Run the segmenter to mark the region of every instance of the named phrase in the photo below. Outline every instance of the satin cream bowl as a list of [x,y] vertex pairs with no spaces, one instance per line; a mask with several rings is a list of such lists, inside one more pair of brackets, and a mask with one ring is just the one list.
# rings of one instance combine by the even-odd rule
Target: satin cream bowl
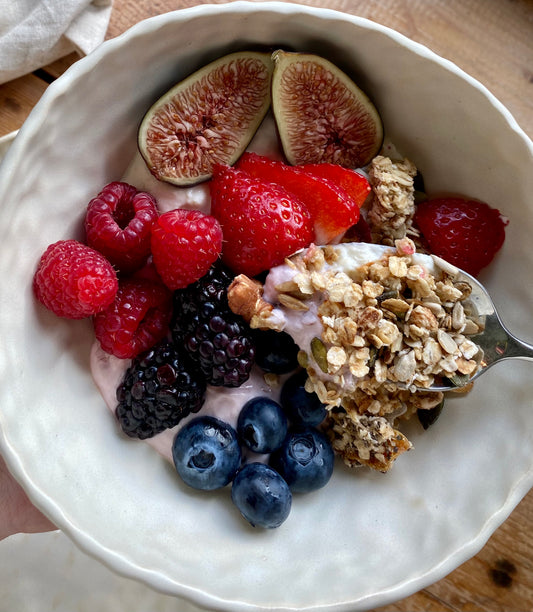
[[60,239],[80,236],[85,205],[106,183],[121,178],[136,152],[136,131],[144,113],[163,92],[192,71],[227,52],[254,47],[285,48],[321,54],[344,68],[373,99],[382,117],[387,137],[421,169],[429,193],[457,192],[488,202],[510,218],[505,246],[483,278],[511,331],[531,342],[533,338],[530,315],[533,298],[531,237],[533,233],[533,145],[506,110],[484,87],[449,62],[396,33],[367,20],[330,11],[289,4],[238,2],[224,5],[205,5],[156,17],[139,24],[81,60],[50,86],[18,135],[0,170],[1,311],[0,324],[0,439],[2,454],[34,502],[85,551],[123,575],[202,606],[235,612],[270,609],[350,612],[381,606],[406,596],[441,578],[477,552],[533,484],[533,372],[529,363],[504,363],[488,372],[467,397],[451,399],[437,424],[426,432],[414,422],[408,434],[415,448],[400,458],[388,475],[347,469],[339,463],[326,490],[295,498],[290,518],[278,529],[258,532],[245,523],[231,504],[227,490],[205,495],[186,489],[167,462],[146,445],[120,436],[92,381],[88,366],[92,334],[90,321],[61,321],[35,304],[30,286],[36,263],[47,245]]

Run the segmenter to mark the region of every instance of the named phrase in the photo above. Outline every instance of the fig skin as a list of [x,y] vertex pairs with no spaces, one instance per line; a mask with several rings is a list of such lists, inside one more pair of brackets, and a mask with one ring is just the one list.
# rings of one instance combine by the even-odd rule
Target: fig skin
[[159,180],[182,186],[196,184],[211,178],[214,164],[232,165],[247,147],[270,107],[273,64],[270,54],[251,51],[241,51],[224,56],[203,67],[174,86],[153,104],[142,120],[138,133],[138,148],[150,172]]
[[272,84],[272,107],[284,153],[289,163],[295,165],[325,163],[333,163],[349,168],[360,168],[368,164],[381,148],[383,140],[383,126],[378,111],[365,93],[343,72],[331,62],[317,55],[278,50],[273,53],[274,69]]

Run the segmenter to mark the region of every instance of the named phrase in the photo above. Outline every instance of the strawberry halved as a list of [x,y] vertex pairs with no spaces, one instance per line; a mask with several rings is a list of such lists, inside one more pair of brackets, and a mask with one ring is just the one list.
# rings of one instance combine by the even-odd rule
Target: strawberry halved
[[284,259],[300,249],[308,246],[313,240],[313,229],[311,217],[306,207],[293,195],[281,186],[252,177],[247,173],[227,166],[217,165],[210,183],[211,205],[211,214],[219,221],[223,231],[223,240],[222,261],[235,272],[254,276],[274,266],[283,263]]
[[354,170],[332,163],[319,163],[315,164],[305,164],[297,167],[309,174],[326,179],[343,189],[354,202],[361,208],[365,201],[371,190],[371,186],[365,176]]
[[240,170],[256,178],[280,185],[306,206],[310,213],[313,221],[315,236],[315,243],[320,244],[326,244],[333,241],[359,220],[359,206],[344,189],[327,178],[310,173],[298,166],[292,166],[255,153],[247,152],[240,159],[236,166]]

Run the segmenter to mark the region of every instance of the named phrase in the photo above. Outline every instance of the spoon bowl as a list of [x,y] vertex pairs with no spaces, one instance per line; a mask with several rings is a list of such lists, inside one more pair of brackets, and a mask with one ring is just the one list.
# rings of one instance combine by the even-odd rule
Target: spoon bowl
[[523,359],[533,361],[533,345],[529,344],[513,335],[504,325],[486,288],[473,276],[456,268],[454,274],[454,281],[468,283],[472,290],[466,305],[471,310],[470,315],[476,320],[482,331],[469,338],[481,348],[479,366],[472,375],[458,375],[448,379],[440,380],[424,390],[445,392],[459,389],[473,382],[499,361],[510,359]]

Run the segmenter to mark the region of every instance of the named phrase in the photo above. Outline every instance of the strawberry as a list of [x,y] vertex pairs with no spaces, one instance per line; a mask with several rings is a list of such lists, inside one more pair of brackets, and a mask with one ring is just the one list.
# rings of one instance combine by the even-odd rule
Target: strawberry
[[305,164],[297,167],[307,173],[327,180],[343,189],[354,202],[361,208],[371,190],[371,186],[365,176],[354,170],[332,163],[319,163],[315,164]]
[[214,217],[196,210],[176,209],[163,213],[152,227],[151,240],[152,259],[158,273],[166,286],[173,290],[181,289],[196,281],[204,275],[219,256],[222,248],[222,231],[219,223]]
[[430,200],[420,203],[415,213],[414,220],[427,244],[430,251],[469,273],[475,276],[490,263],[503,244],[505,237],[505,227],[508,222],[498,210],[485,203],[457,197],[450,197]]
[[306,171],[305,167],[293,166],[253,153],[244,153],[237,164],[237,168],[257,178],[281,185],[288,191],[297,197],[308,209],[313,220],[315,235],[315,242],[319,244],[326,244],[332,241],[358,221],[359,215],[359,206],[342,187],[328,178]]
[[311,217],[306,207],[295,197],[282,187],[252,177],[246,173],[227,166],[217,165],[210,183],[211,205],[211,212],[219,221],[223,230],[224,241],[222,259],[234,272],[253,276],[283,262],[285,258],[301,248],[308,246],[313,240],[314,235]]

